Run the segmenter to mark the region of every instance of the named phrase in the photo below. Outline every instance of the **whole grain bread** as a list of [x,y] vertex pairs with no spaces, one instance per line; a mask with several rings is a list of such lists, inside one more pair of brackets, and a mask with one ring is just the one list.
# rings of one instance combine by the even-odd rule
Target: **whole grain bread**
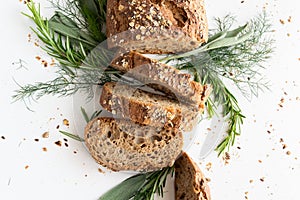
[[210,191],[208,185],[207,186],[207,181],[204,176],[200,169],[194,161],[186,154],[188,153],[183,152],[181,156],[176,160],[175,165],[175,199],[178,200],[209,200],[211,199],[210,195]]
[[100,164],[114,171],[126,170],[143,171],[148,171],[157,170],[167,166],[172,166],[180,153],[183,145],[183,140],[182,133],[176,129],[161,129],[149,126],[143,126],[128,120],[104,117],[100,117],[94,119],[88,123],[85,129],[85,143],[92,157]]
[[121,53],[111,62],[111,66],[118,70],[123,72],[126,76],[130,76],[155,89],[157,89],[167,94],[176,99],[179,98],[189,103],[193,103],[197,105],[201,105],[208,97],[212,89],[207,85],[202,86],[199,82],[196,82],[191,79],[191,74],[183,73],[179,70],[169,65],[164,64],[160,63],[156,60],[147,57],[135,51],[125,53]]
[[203,0],[107,0],[106,30],[108,39],[108,45],[111,47],[119,46],[131,50],[136,50],[143,53],[172,53],[192,50],[208,40],[208,28],[206,14]]
[[158,127],[165,127],[178,128],[184,131],[191,131],[197,123],[199,119],[199,116],[204,109],[204,102],[199,106],[185,104],[158,94],[151,93],[122,83],[108,82],[103,86],[100,101],[101,106],[106,110],[113,113],[112,114],[126,118],[138,123]]

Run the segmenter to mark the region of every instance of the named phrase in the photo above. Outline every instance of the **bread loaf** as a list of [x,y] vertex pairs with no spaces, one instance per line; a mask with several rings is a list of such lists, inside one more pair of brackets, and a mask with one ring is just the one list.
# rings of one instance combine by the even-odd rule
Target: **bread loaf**
[[205,103],[201,104],[200,111],[198,106],[189,105],[173,100],[161,95],[148,92],[121,83],[109,82],[104,85],[102,89],[102,93],[100,99],[100,103],[103,108],[115,115],[115,114],[124,118],[126,118],[138,123],[158,127],[165,127],[178,128],[184,131],[191,131],[198,121],[199,116],[204,109],[204,104]]
[[175,199],[178,200],[209,200],[211,199],[210,195],[210,191],[205,178],[203,174],[195,162],[184,152],[183,152],[181,156],[176,160],[175,165]]
[[124,119],[116,119],[104,117],[100,117],[95,119],[88,123],[85,129],[85,143],[92,157],[100,164],[114,171],[126,170],[143,171],[148,171],[157,170],[167,166],[172,166],[180,153],[183,145],[183,140],[182,133],[175,129],[161,129],[148,126],[144,126]]
[[151,87],[159,90],[167,94],[176,99],[179,98],[183,101],[197,105],[203,104],[206,100],[210,93],[211,89],[208,85],[203,86],[199,83],[192,80],[190,74],[183,73],[177,69],[169,65],[163,64],[153,59],[148,58],[141,54],[140,53],[131,51],[118,56],[111,62],[111,66],[120,71],[124,72],[126,76],[132,77],[146,84]]
[[197,47],[208,40],[208,30],[206,14],[203,0],[107,0],[107,6],[106,29],[108,40],[108,46],[113,47],[118,46],[126,49],[133,50],[144,53],[173,53],[191,50]]

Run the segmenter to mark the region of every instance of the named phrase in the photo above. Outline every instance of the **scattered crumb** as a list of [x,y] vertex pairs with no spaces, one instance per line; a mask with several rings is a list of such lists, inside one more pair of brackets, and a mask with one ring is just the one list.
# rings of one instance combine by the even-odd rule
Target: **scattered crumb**
[[209,171],[210,171],[211,167],[212,167],[212,163],[210,162],[206,164],[206,170]]
[[39,139],[34,139],[35,142],[39,142]]
[[64,119],[63,122],[64,125],[69,126],[69,121],[66,119]]
[[49,132],[44,132],[42,135],[43,138],[49,138]]
[[208,132],[209,131],[213,130],[211,128],[207,128]]
[[261,180],[259,181],[264,182],[265,178],[266,177],[263,177],[259,179]]
[[62,145],[61,141],[57,141],[54,143],[58,146],[62,146]]
[[87,174],[83,175],[86,177],[87,177]]
[[252,178],[250,181],[249,179],[249,183],[253,183],[253,182]]
[[41,60],[41,57],[39,56],[34,57],[39,61]]
[[76,154],[77,154],[77,151],[74,150],[73,153]]
[[44,67],[47,67],[48,65],[47,61],[43,60],[41,62]]
[[258,160],[259,163],[262,163],[262,160]]
[[64,143],[65,147],[69,147],[68,143]]
[[282,144],[282,148],[285,149],[286,149],[287,145],[286,144]]
[[240,150],[242,148],[240,146],[236,146],[238,147],[236,148]]
[[290,22],[291,22],[291,18],[293,17],[289,16],[287,21]]
[[44,147],[41,149],[45,152],[47,152],[47,148],[45,147]]
[[272,132],[269,130],[267,130],[267,133],[270,134]]
[[281,19],[279,20],[281,24],[285,24],[285,21]]
[[245,193],[245,199],[248,199],[248,196],[249,192],[247,190]]
[[286,152],[287,155],[291,155],[291,152],[289,151]]
[[57,124],[56,129],[59,129],[61,127],[58,125]]
[[106,173],[100,168],[98,168],[98,172],[100,173],[104,173],[102,174]]
[[244,3],[246,1],[241,1],[241,3]]
[[280,143],[283,143],[284,142],[283,138],[280,138]]
[[24,167],[25,169],[26,170],[30,167],[27,165]]
[[230,156],[231,155],[227,152],[226,151],[224,156],[223,157],[224,162],[225,160],[225,165],[229,164]]
[[6,139],[5,136],[1,136],[1,139],[5,140]]
[[65,138],[62,139],[66,142],[67,142],[69,141]]
[[290,37],[292,35],[289,33],[287,33],[287,36]]
[[278,103],[279,107],[283,108],[281,107],[283,107],[284,100],[285,102],[284,98],[281,98],[280,101],[279,105]]

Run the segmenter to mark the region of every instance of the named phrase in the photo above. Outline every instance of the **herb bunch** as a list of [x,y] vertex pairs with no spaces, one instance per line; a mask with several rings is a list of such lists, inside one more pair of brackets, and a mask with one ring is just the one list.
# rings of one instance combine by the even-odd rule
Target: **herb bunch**
[[[236,98],[225,84],[224,79],[231,81],[246,98],[250,99],[253,95],[257,96],[259,91],[267,88],[267,83],[260,73],[259,68],[263,68],[263,64],[269,57],[272,52],[274,40],[265,36],[270,30],[271,26],[265,12],[243,26],[230,30],[235,20],[233,16],[227,16],[223,19],[216,18],[217,28],[211,31],[208,42],[197,49],[181,54],[167,56],[159,61],[164,62],[177,61],[177,69],[187,69],[193,74],[196,81],[213,86],[213,93],[206,103],[209,116],[215,115],[218,105],[223,108],[223,115],[228,121],[227,135],[217,148],[219,155],[230,148],[234,143],[236,136],[240,134],[244,116]],[[64,4],[58,1],[51,3],[58,9],[49,20],[42,18],[40,8],[31,1],[27,5],[32,15],[25,14],[38,26],[32,29],[44,43],[43,50],[59,62],[56,78],[47,82],[42,82],[21,86],[13,98],[17,100],[23,100],[29,97],[37,99],[45,95],[55,95],[64,96],[71,95],[82,89],[86,91],[89,98],[93,97],[93,87],[111,81],[129,81],[118,71],[108,67],[114,53],[107,49],[105,42],[97,47],[98,43],[104,40],[102,29],[105,24],[105,0],[90,0],[86,1],[78,0],[69,0]]]

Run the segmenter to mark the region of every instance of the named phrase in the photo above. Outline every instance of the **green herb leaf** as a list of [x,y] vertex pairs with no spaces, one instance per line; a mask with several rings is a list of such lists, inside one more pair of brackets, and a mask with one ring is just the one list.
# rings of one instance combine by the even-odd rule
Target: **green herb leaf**
[[77,135],[64,131],[62,131],[60,130],[59,132],[64,135],[75,140],[82,142],[84,142],[84,139],[80,137]]
[[146,174],[138,174],[127,179],[118,185],[111,189],[100,197],[98,200],[128,200],[134,196],[137,192],[143,185],[146,180]]
[[87,124],[90,120],[90,117],[89,119],[88,115],[83,107],[81,107],[81,111],[84,118]]
[[76,0],[78,4],[78,7],[81,13],[85,19],[86,20],[87,28],[89,31],[95,38],[98,42],[103,42],[106,38],[105,34],[102,31],[102,25],[104,24],[105,20],[106,13],[104,9],[102,8],[106,5],[106,1],[102,0],[96,1],[98,0]]

